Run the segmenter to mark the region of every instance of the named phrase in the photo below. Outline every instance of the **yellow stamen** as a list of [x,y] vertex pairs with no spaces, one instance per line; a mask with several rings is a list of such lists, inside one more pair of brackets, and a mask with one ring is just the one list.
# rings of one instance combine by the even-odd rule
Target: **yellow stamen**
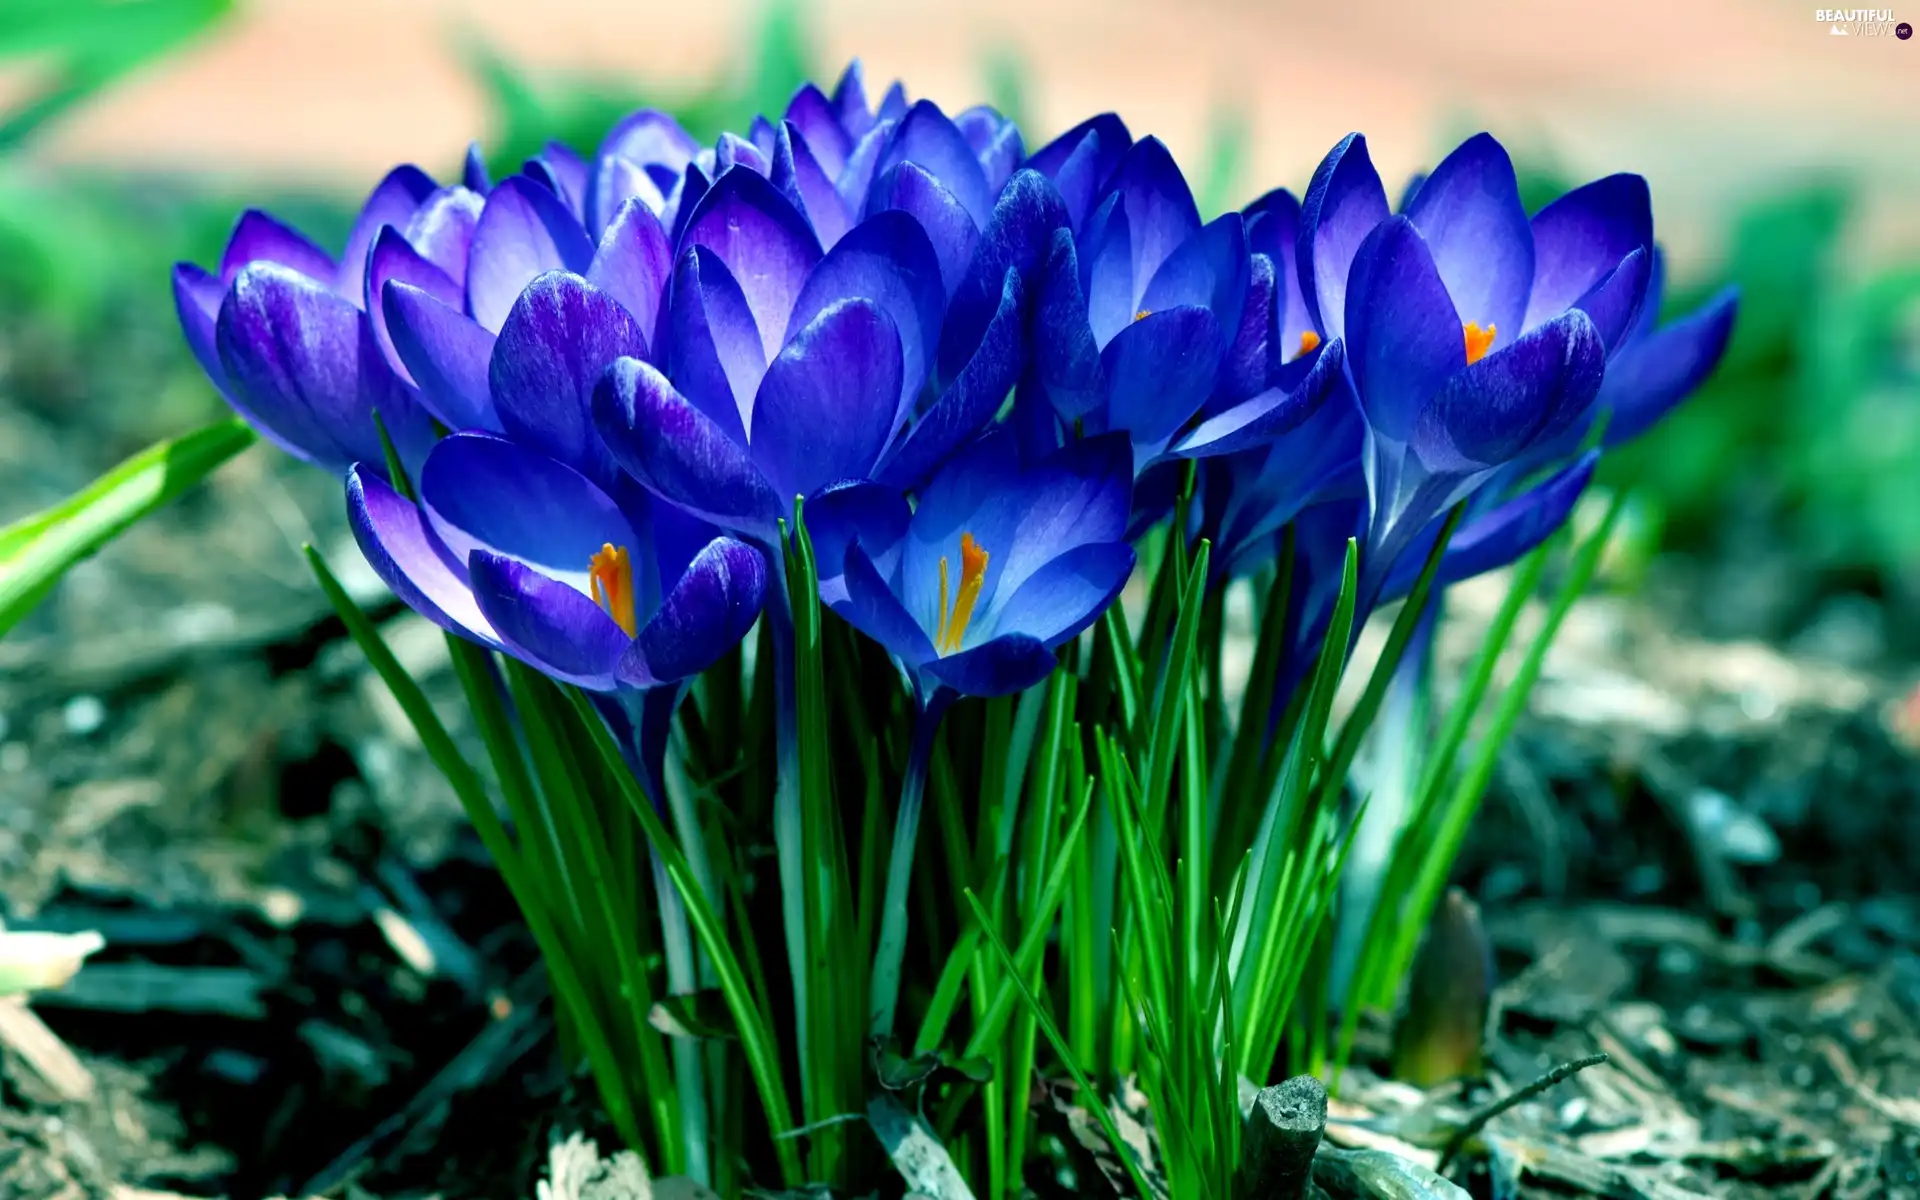
[[1466,361],[1470,365],[1480,360],[1490,348],[1497,334],[1497,326],[1491,323],[1483,330],[1476,322],[1466,322],[1463,327]]
[[1151,315],[1151,310],[1142,309],[1137,311],[1134,315],[1134,320],[1139,321]]
[[937,649],[942,655],[959,651],[984,584],[984,576],[990,556],[974,539],[970,531],[961,534],[961,574],[958,588],[949,611],[948,560],[944,555],[939,562],[940,584],[940,610],[935,642]]
[[602,550],[592,556],[590,567],[590,582],[593,599],[619,626],[628,636],[635,636],[637,629],[631,565],[627,549],[604,543]]
[[1302,331],[1296,358],[1306,355],[1318,347],[1321,342],[1320,335],[1315,331],[1310,329]]

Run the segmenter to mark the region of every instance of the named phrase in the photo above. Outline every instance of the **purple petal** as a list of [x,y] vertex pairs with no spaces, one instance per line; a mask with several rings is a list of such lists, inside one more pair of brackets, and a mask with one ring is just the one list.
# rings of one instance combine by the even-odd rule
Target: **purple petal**
[[1619,445],[1642,434],[1709,377],[1726,350],[1738,307],[1738,293],[1731,288],[1721,291],[1699,310],[1624,345],[1609,364],[1595,405],[1612,411],[1604,436],[1607,446]]
[[432,531],[416,505],[398,494],[385,480],[371,471],[357,465],[347,473],[348,518],[359,546],[375,573],[405,604],[444,629],[494,646],[498,638],[474,601],[464,567]]
[[767,570],[761,553],[734,539],[714,539],[699,553],[667,595],[659,611],[642,627],[620,670],[627,682],[649,684],[686,679],[706,669],[743,638],[762,612]]
[[986,548],[999,554],[998,579],[990,579],[996,608],[1049,560],[1083,544],[1119,542],[1125,535],[1132,502],[1133,455],[1124,436],[1108,435],[1074,441],[1025,474],[1000,502],[1015,521],[1009,542]]
[[561,142],[550,140],[544,146],[539,156],[526,164],[526,174],[552,191],[576,218],[584,221],[589,170],[587,163],[576,151]]
[[1509,344],[1520,335],[1534,272],[1533,238],[1510,159],[1496,139],[1483,132],[1465,142],[1444,159],[1419,188],[1405,212],[1426,241],[1461,319],[1496,329],[1495,347]]
[[480,143],[476,140],[469,143],[463,165],[463,183],[466,188],[482,196],[490,192],[492,184]]
[[334,283],[337,292],[360,303],[365,293],[364,281],[369,251],[383,226],[405,227],[423,202],[437,190],[437,184],[416,166],[403,165],[393,169],[374,189],[364,204],[349,235]]
[[1223,347],[1219,324],[1208,309],[1188,306],[1162,310],[1145,316],[1120,332],[1101,352],[1101,366],[1108,386],[1107,429],[1129,431],[1136,446],[1152,446],[1172,436],[1199,408],[1213,388]]
[[871,111],[864,84],[864,68],[858,58],[850,62],[836,86],[831,102],[837,121],[855,139],[862,137],[876,122]]
[[1054,230],[1068,225],[1066,208],[1054,186],[1037,172],[1023,170],[1015,174],[1002,192],[987,223],[962,284],[952,297],[943,329],[935,381],[952,380],[970,359],[999,310],[1004,290],[1004,276],[1009,267],[1018,271],[1024,283],[1032,283],[1050,251]]
[[550,190],[518,176],[502,181],[489,196],[473,236],[468,272],[468,305],[470,314],[489,332],[499,332],[523,290],[538,276],[553,269],[580,273],[588,270],[595,250],[578,221]]
[[1132,547],[1123,542],[1086,543],[1066,551],[1037,569],[1000,605],[994,621],[994,635],[1025,634],[1052,648],[1074,637],[1093,623],[1117,597],[1132,573],[1136,558]]
[[1001,636],[962,652],[926,663],[924,669],[942,684],[962,694],[988,698],[1011,695],[1032,687],[1046,678],[1058,664],[1054,653],[1041,642],[1023,633]]
[[1560,432],[1588,410],[1599,388],[1605,366],[1605,349],[1589,317],[1575,309],[1522,336],[1513,345],[1491,354],[1450,379],[1420,418],[1412,441],[1416,454],[1434,472],[1474,470],[1511,461],[1531,446]]
[[458,562],[477,549],[514,559],[585,592],[593,556],[609,543],[638,555],[646,548],[615,500],[580,472],[518,443],[486,434],[465,432],[442,439],[429,454],[419,476],[419,494],[432,528]]
[[681,255],[669,301],[668,338],[664,356],[679,392],[740,445],[745,447],[753,400],[766,369],[762,342],[743,293],[724,264],[705,247],[693,247]]
[[948,297],[959,289],[981,238],[978,228],[958,199],[918,164],[908,162],[891,170],[875,184],[870,211],[902,210],[913,216],[927,233],[939,262],[940,276]]
[[768,536],[785,506],[754,465],[746,449],[685,400],[655,368],[636,359],[620,359],[607,373],[593,395],[596,425],[616,461],[655,494],[716,525],[755,537]]
[[1459,318],[1423,239],[1406,217],[1392,217],[1378,226],[1353,258],[1350,285],[1344,290],[1347,357],[1368,423],[1384,437],[1403,443],[1411,433],[1417,416],[1446,380],[1466,366],[1464,336]]
[[229,390],[224,366],[220,363],[215,337],[215,322],[226,290],[218,278],[192,263],[183,262],[175,264],[172,280],[176,311],[187,344],[215,387],[224,394]]
[[1595,324],[1604,344],[1611,350],[1617,346],[1635,324],[1640,310],[1647,297],[1651,256],[1647,247],[1636,247],[1616,268],[1576,301],[1573,307],[1588,314]]
[[835,181],[843,209],[850,217],[862,214],[868,210],[868,203],[882,153],[890,143],[895,127],[895,122],[883,122],[872,127],[858,139],[849,155],[847,164]]
[[769,366],[755,400],[749,436],[754,463],[780,496],[809,495],[832,482],[866,477],[893,433],[901,386],[901,340],[891,318],[871,300],[852,299],[836,302],[803,328]]
[[1202,227],[1198,211],[1187,183],[1164,144],[1153,136],[1135,143],[1123,161],[1112,184],[1127,217],[1131,243],[1132,289],[1136,309],[1141,307],[1150,281],[1170,256]]
[[903,494],[892,487],[870,482],[852,482],[828,487],[808,500],[805,510],[806,525],[822,575],[822,598],[831,604],[836,596],[844,596],[844,588],[839,581],[847,546],[857,540],[873,560],[882,575],[890,575],[897,564],[912,512]]
[[612,155],[643,166],[658,165],[675,173],[682,172],[700,150],[699,142],[670,115],[655,109],[641,109],[623,118],[612,127],[599,146],[599,156]]
[[1142,310],[1133,286],[1132,227],[1121,197],[1115,193],[1089,219],[1079,239],[1082,286],[1085,291],[1090,324],[1095,341],[1103,347],[1141,315]]
[[640,199],[626,201],[606,230],[586,277],[588,282],[609,294],[633,317],[650,348],[658,345],[657,322],[672,260],[665,232],[655,214]]
[[[437,267],[464,290],[472,239],[485,203],[481,194],[464,187],[450,187],[438,190],[424,200],[400,229],[406,239],[422,257]],[[369,289],[369,296],[379,295],[376,290]]]
[[722,176],[701,199],[690,218],[679,245],[707,247],[727,266],[748,302],[768,360],[779,352],[788,317],[809,273],[822,256],[816,236],[790,202],[765,178],[750,171],[734,171]]
[[1072,232],[1064,227],[1055,230],[1053,246],[1042,274],[1033,327],[1046,333],[1033,344],[1034,375],[1060,419],[1069,423],[1094,413],[1105,398],[1100,349],[1090,324],[1088,303],[1081,290],[1080,274]]
[[1206,420],[1175,442],[1171,452],[1180,457],[1200,457],[1234,453],[1258,447],[1295,429],[1314,416],[1335,391],[1342,374],[1345,343],[1334,341],[1316,351],[1317,358],[1307,376],[1291,390],[1272,387]]
[[588,187],[586,213],[589,236],[604,242],[605,233],[623,206],[630,202],[640,203],[658,218],[667,209],[668,201],[646,168],[630,160],[609,155],[597,159]]
[[830,174],[815,157],[806,139],[791,125],[783,124],[776,134],[768,178],[804,214],[818,236],[824,249],[831,250],[849,227],[849,215]]
[[248,210],[239,217],[226,245],[219,274],[222,289],[229,287],[244,268],[254,262],[277,264],[291,269],[331,288],[338,270],[331,256],[301,234],[260,210]]
[[813,157],[829,179],[837,178],[843,169],[853,145],[853,137],[840,121],[832,104],[813,83],[806,83],[796,93],[785,112],[784,121],[794,126],[808,146]]
[[783,340],[790,342],[823,311],[847,298],[867,299],[887,315],[899,338],[901,369],[895,424],[909,415],[927,377],[934,349],[938,344],[945,294],[934,248],[920,224],[905,212],[891,211],[876,213],[850,231],[815,267],[796,301]]
[[981,166],[965,136],[932,101],[923,100],[913,105],[895,130],[876,167],[876,176],[884,176],[889,169],[908,161],[922,166],[957,198],[978,226],[986,225],[994,201]]
[[478,550],[468,561],[476,601],[499,635],[507,651],[558,681],[595,691],[614,691],[619,687],[618,668],[631,639],[590,597],[515,561]]
[[1032,154],[1026,165],[1054,182],[1063,198],[1072,226],[1077,232],[1091,213],[1097,196],[1105,191],[1108,182],[1133,143],[1131,135],[1123,121],[1116,114],[1109,113],[1090,118]]
[[768,174],[770,164],[767,157],[754,143],[724,131],[718,141],[715,153],[715,165],[716,175],[723,175],[736,167],[743,167],[763,176]]
[[936,657],[937,653],[928,633],[909,612],[881,574],[857,539],[846,544],[839,577],[842,585],[828,602],[837,614],[911,667],[916,667]]
[[982,169],[990,196],[997,193],[1025,158],[1024,142],[1016,125],[993,108],[986,106],[975,106],[954,117],[955,125],[960,128]]
[[1535,272],[1525,320],[1528,328],[1563,313],[1637,248],[1652,246],[1652,219],[1649,190],[1643,177],[1619,173],[1585,185],[1555,200],[1534,217]]
[[381,228],[368,255],[363,303],[377,341],[390,366],[408,383],[416,382],[396,351],[389,332],[382,298],[388,281],[404,283],[424,292],[445,305],[459,306],[463,294],[458,285],[436,266],[421,256],[395,227],[388,225]]
[[1245,299],[1240,309],[1240,322],[1224,356],[1214,398],[1205,411],[1210,413],[1227,403],[1234,403],[1265,390],[1271,374],[1272,359],[1278,348],[1274,345],[1276,280],[1274,261],[1265,254],[1256,254],[1250,257]]
[[916,488],[951,454],[955,447],[981,430],[995,416],[1018,379],[1024,346],[1022,291],[1019,274],[1010,268],[1005,276],[1001,306],[974,355],[937,401],[910,427],[884,460],[880,478],[900,488]]
[[395,356],[402,362],[421,393],[422,402],[441,423],[453,430],[474,429],[501,430],[491,396],[488,373],[496,338],[458,310],[439,301],[427,292],[400,281],[384,289],[381,310]]
[[235,280],[216,321],[216,346],[230,382],[231,402],[265,434],[297,456],[342,473],[357,460],[380,464],[383,452],[371,415],[378,408],[403,456],[413,453],[430,437],[422,416],[386,363],[363,313],[321,283],[281,265],[259,264],[244,269]]
[[1237,329],[1245,301],[1250,265],[1243,218],[1237,213],[1228,213],[1200,230],[1174,251],[1156,272],[1142,296],[1140,308],[1149,312],[1189,305],[1211,308],[1223,329]]
[[577,276],[555,271],[540,276],[530,284],[513,307],[500,332],[488,373],[496,412],[507,435],[599,479],[606,454],[593,428],[590,406],[594,388],[609,364],[624,356],[646,357],[646,341],[633,317],[609,295]]
[[669,230],[669,245],[679,245],[689,220],[711,187],[710,178],[697,163],[689,165],[670,190],[666,204],[660,214],[663,227]]
[[1249,252],[1269,255],[1275,266],[1275,337],[1272,361],[1276,365],[1299,356],[1303,333],[1313,329],[1314,316],[1308,309],[1301,291],[1301,277],[1296,260],[1300,225],[1300,204],[1286,189],[1278,189],[1264,196],[1246,209]]
[[1349,134],[1329,154],[1318,167],[1302,204],[1297,264],[1303,299],[1314,325],[1330,338],[1345,337],[1358,354],[1357,340],[1345,329],[1350,270],[1364,240],[1390,215],[1383,186],[1369,156],[1363,135]]

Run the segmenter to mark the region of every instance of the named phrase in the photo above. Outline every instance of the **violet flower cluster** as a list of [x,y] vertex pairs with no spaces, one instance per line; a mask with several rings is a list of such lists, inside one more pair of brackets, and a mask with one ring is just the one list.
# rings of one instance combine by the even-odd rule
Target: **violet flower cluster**
[[[1736,304],[1728,295],[1675,322],[1660,324],[1661,272],[1645,182],[1622,174],[1581,187],[1528,217],[1506,151],[1482,134],[1450,154],[1394,208],[1358,134],[1333,148],[1300,198],[1279,190],[1208,223],[1166,146],[1106,114],[1029,153],[1014,125],[987,107],[950,115],[895,88],[872,104],[856,63],[829,95],[808,84],[779,116],[703,147],[667,115],[646,110],[621,121],[589,158],[557,144],[495,183],[472,154],[458,182],[399,167],[368,198],[339,257],[258,211],[242,216],[216,271],[181,264],[173,282],[187,342],[232,408],[283,449],[343,477],[355,536],[378,574],[406,603],[445,628],[582,688],[625,695],[676,684],[704,670],[744,635],[778,588],[781,520],[803,496],[827,605],[892,654],[924,704],[942,692],[995,696],[1032,686],[1119,594],[1135,567],[1134,541],[1169,515],[1174,483],[1200,458],[1189,533],[1211,537],[1219,582],[1263,568],[1294,529],[1299,629],[1309,632],[1338,585],[1338,548],[1360,538],[1365,608],[1408,589],[1445,513],[1464,500],[1469,515],[1446,552],[1441,583],[1512,561],[1564,521],[1602,449],[1643,432],[1701,382],[1724,351]],[[382,428],[407,478],[390,478]]]

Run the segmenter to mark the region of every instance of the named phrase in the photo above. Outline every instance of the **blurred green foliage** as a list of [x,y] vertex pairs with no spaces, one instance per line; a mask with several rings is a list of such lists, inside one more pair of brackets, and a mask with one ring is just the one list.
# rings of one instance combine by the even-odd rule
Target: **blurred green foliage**
[[1783,194],[1760,197],[1732,216],[1723,273],[1669,290],[1664,317],[1688,312],[1726,281],[1741,286],[1741,309],[1726,359],[1713,379],[1659,428],[1618,458],[1617,467],[1637,474],[1646,493],[1663,508],[1671,548],[1706,548],[1723,542],[1727,519],[1759,517],[1792,542],[1808,569],[1899,578],[1920,567],[1920,506],[1913,501],[1920,472],[1920,261],[1880,265],[1862,278],[1844,269],[1838,251],[1850,227],[1851,195],[1837,182],[1816,182]]

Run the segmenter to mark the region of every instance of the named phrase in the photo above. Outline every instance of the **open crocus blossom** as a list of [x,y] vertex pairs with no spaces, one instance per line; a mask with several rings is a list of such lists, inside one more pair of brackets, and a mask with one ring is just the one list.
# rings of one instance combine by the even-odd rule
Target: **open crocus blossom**
[[601,383],[593,400],[598,429],[617,461],[656,494],[720,526],[765,542],[794,499],[847,480],[880,479],[905,488],[917,483],[993,417],[1016,377],[1023,352],[1022,275],[1050,227],[1064,219],[1053,188],[1031,171],[1015,175],[998,198],[956,297],[949,303],[934,239],[920,220],[901,210],[876,211],[826,249],[801,209],[768,178],[736,166],[705,193],[686,221],[661,322],[661,364],[622,357]]
[[1304,203],[1296,251],[1300,285],[1317,337],[1345,339],[1349,369],[1368,427],[1366,464],[1373,510],[1366,592],[1373,594],[1406,544],[1439,513],[1493,478],[1499,469],[1555,442],[1586,416],[1600,387],[1609,350],[1623,339],[1644,301],[1652,254],[1651,214],[1644,182],[1635,176],[1612,176],[1567,194],[1528,221],[1506,151],[1485,134],[1466,141],[1414,188],[1401,214],[1392,215],[1362,138],[1353,134],[1322,161]]
[[363,466],[352,469],[347,482],[350,521],[363,552],[379,576],[406,604],[451,632],[508,653],[558,680],[601,692],[651,688],[680,681],[702,671],[742,638],[761,610],[766,572],[760,552],[711,530],[636,491],[620,503],[581,472],[523,445],[484,433],[462,433],[443,439],[431,451],[420,474],[417,505]]
[[[1036,323],[1046,334],[1036,339],[1033,376],[1066,431],[1128,433],[1139,470],[1156,460],[1213,391],[1228,338],[1240,327],[1250,268],[1242,219],[1236,212],[1203,227],[1189,187],[1164,145],[1151,137],[1128,146],[1077,231],[1067,226],[1053,232],[1037,302]],[[1034,156],[1079,192],[1087,186],[1082,171],[1093,172],[1105,141],[1098,128],[1073,132]],[[1077,148],[1062,154],[1063,142]]]
[[1073,442],[1036,465],[1023,467],[1012,432],[996,429],[961,451],[926,487],[909,516],[905,499],[894,495],[891,507],[870,502],[841,506],[831,491],[809,513],[809,523],[822,564],[822,597],[835,611],[894,655],[924,705],[941,688],[964,695],[997,696],[1020,691],[1043,680],[1055,665],[1053,649],[1088,627],[1119,594],[1134,566],[1134,551],[1124,540],[1131,499],[1131,452],[1123,435],[1106,435]]

